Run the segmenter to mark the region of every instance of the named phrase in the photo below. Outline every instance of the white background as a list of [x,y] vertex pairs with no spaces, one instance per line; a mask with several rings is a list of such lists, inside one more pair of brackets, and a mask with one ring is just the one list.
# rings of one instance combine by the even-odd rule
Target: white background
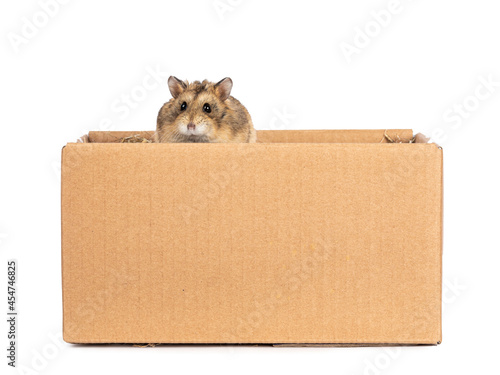
[[[0,209],[0,311],[6,310],[6,260],[19,259],[19,332],[18,363],[25,373],[71,374],[106,373],[253,373],[384,374],[498,373],[499,299],[499,234],[500,54],[500,2],[493,0],[401,0],[395,8],[389,1],[214,1],[72,1],[44,11],[39,1],[4,1],[0,7],[1,50],[0,69],[1,182]],[[61,146],[90,130],[154,130],[158,109],[170,96],[165,79],[172,74],[182,79],[220,79],[229,75],[234,81],[233,94],[247,106],[258,129],[412,128],[430,135],[445,148],[445,205],[443,343],[438,347],[370,348],[172,347],[142,349],[130,347],[74,346],[60,342],[62,319],[60,260],[60,186],[59,167]],[[6,366],[7,326],[2,323],[0,373],[17,373]],[[150,70],[160,70],[159,84],[148,76]],[[124,105],[124,96],[132,96],[132,104]],[[228,8],[217,11],[214,5],[224,5]]]

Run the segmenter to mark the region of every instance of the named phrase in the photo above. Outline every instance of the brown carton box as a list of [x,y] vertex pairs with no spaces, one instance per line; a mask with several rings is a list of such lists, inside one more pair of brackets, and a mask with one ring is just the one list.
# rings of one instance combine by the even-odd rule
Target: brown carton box
[[260,131],[258,144],[174,144],[120,143],[116,140],[138,132],[91,132],[82,143],[70,143],[62,150],[62,249],[64,340],[73,343],[245,343],[276,344],[438,344],[441,340],[442,193],[442,150],[434,144],[413,142],[412,130],[377,131]]

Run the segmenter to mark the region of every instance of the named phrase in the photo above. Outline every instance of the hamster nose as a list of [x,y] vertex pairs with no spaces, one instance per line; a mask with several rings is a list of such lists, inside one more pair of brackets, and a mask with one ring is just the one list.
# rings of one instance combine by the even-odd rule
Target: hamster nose
[[187,125],[187,129],[190,130],[195,130],[196,126],[194,123],[190,123]]

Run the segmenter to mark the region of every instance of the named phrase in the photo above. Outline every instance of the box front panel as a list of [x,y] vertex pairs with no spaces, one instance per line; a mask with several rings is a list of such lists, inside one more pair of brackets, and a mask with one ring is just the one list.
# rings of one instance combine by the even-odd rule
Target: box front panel
[[441,253],[442,153],[436,146],[427,144],[264,144],[247,145],[125,144],[70,144],[63,151],[62,187],[64,337],[68,342],[93,343],[435,343],[441,340]]

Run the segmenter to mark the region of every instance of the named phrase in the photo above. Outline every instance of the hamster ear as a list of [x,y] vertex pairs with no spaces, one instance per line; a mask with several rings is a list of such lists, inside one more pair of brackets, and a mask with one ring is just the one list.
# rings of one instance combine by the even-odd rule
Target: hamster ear
[[222,101],[225,101],[230,95],[233,84],[231,78],[227,77],[215,84],[216,93]]
[[173,98],[177,98],[183,91],[185,88],[186,90],[186,85],[184,82],[173,76],[169,76],[168,83],[169,89]]

